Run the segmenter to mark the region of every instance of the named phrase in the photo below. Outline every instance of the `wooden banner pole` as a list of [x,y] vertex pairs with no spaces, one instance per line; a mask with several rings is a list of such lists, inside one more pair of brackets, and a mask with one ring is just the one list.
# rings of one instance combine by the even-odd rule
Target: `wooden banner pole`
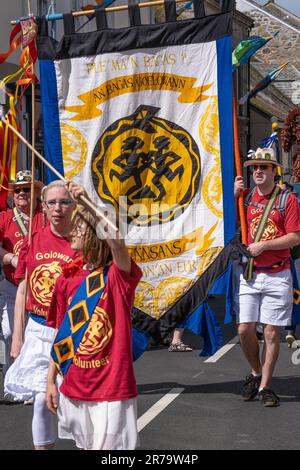
[[[56,169],[56,168],[47,161],[30,143],[27,139],[26,139],[3,117],[1,117],[2,122],[9,127],[26,146],[46,165],[58,178],[66,183],[68,182]],[[87,198],[81,195],[80,199],[92,210],[101,218],[102,218],[105,222],[114,232],[118,233],[119,231],[115,225],[107,218],[103,211]]]
[[[237,176],[243,176],[241,159],[240,155],[238,137],[238,126],[237,121],[236,104],[236,100],[233,94],[233,114],[234,146],[234,150],[235,164],[236,172]],[[246,225],[246,220],[244,206],[244,198],[242,192],[238,199],[238,209],[241,227],[241,235],[242,242],[245,246],[247,242]]]
[[[153,7],[158,6],[164,5],[164,0],[156,0],[149,2],[138,3],[139,8]],[[128,5],[120,5],[118,6],[113,7],[109,7],[102,9],[107,12],[111,12],[122,11],[128,10]],[[73,16],[77,17],[78,16],[84,16],[92,14],[94,14],[96,10],[92,9],[91,10],[77,11],[75,11],[71,12]],[[54,21],[63,19],[63,15],[61,14],[53,14],[55,15],[50,15],[46,18],[50,21]],[[187,0],[175,0],[177,4],[178,3],[187,3]],[[13,25],[17,23],[19,21],[17,20],[12,20],[10,23]]]

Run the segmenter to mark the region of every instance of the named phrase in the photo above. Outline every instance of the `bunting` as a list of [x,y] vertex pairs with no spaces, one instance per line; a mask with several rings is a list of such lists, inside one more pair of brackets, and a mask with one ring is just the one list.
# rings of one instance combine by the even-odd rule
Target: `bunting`
[[[20,65],[20,69],[15,73],[3,78],[0,84],[0,89],[8,98],[8,111],[6,118],[15,129],[19,131],[17,119],[17,107],[22,108],[22,99],[28,87],[33,83],[38,82],[33,70],[33,66],[37,59],[37,51],[35,45],[35,39],[37,31],[37,26],[33,18],[26,18],[19,21],[14,27],[10,35],[9,43],[10,45],[8,52],[0,54],[0,64],[6,61],[13,52],[21,45]],[[9,179],[15,179],[17,169],[18,139],[14,133],[2,122],[0,122],[0,206],[1,210],[6,210],[7,206],[7,188]],[[16,85],[14,95],[7,91],[7,84],[13,83]]]

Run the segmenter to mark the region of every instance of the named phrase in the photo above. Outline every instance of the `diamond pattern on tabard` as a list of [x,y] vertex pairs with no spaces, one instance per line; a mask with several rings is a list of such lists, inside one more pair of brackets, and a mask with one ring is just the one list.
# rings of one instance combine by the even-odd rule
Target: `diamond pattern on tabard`
[[72,338],[71,336],[67,336],[69,337],[65,338],[54,345],[54,347],[58,360],[59,364],[69,359],[73,358],[74,354],[74,350]]
[[294,304],[298,305],[300,302],[300,291],[298,289],[294,288],[293,291],[293,300]]
[[60,344],[58,347],[59,352],[61,357],[62,357],[70,352],[70,348],[68,342],[63,342],[65,343]]
[[87,293],[88,297],[89,297],[95,293],[100,289],[103,288],[104,284],[103,274],[98,272],[96,273],[91,275],[87,277]]
[[81,305],[80,307],[73,309],[72,310],[72,316],[73,322],[72,322],[75,328],[80,322],[85,321],[85,311],[83,306]]
[[89,316],[86,303],[85,301],[81,301],[68,311],[68,313],[70,321],[72,334],[73,334],[81,328],[89,318]]

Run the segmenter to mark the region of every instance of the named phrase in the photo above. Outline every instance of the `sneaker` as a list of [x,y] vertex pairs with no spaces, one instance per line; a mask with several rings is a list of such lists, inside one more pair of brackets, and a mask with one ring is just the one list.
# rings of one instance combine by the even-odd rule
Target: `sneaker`
[[272,389],[265,387],[267,388],[263,388],[259,393],[259,399],[263,404],[264,406],[268,407],[272,407],[279,406],[280,404],[280,399],[276,394],[276,393],[271,390]]
[[285,338],[288,345],[288,348],[291,348],[294,342],[298,340],[297,339],[295,333],[292,331],[288,331],[286,336]]
[[258,341],[263,341],[264,339],[264,334],[261,332],[257,330],[256,331],[256,336]]
[[252,400],[256,397],[258,393],[261,380],[261,376],[254,376],[253,374],[249,374],[246,378],[242,389],[242,398],[244,401],[248,401]]
[[263,326],[261,324],[257,324],[256,327],[256,336],[258,341],[263,341],[264,339],[264,333]]
[[189,346],[183,343],[184,342],[181,342],[177,343],[171,344],[168,350],[170,352],[190,352],[194,350]]

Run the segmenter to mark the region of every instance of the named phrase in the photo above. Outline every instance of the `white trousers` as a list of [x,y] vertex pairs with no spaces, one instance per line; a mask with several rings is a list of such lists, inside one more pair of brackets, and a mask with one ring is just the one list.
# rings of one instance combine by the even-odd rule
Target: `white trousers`
[[46,392],[47,378],[51,349],[55,330],[47,326],[41,325],[31,318],[29,318],[25,333],[25,340],[20,352],[20,354],[7,371],[4,382],[4,395],[15,401],[22,400],[27,400],[31,398],[37,393],[42,392]]
[[5,365],[3,369],[4,376],[13,361],[10,355],[12,335],[13,331],[14,319],[14,309],[17,287],[6,279],[0,280],[0,321],[1,337],[4,341],[5,353]]

